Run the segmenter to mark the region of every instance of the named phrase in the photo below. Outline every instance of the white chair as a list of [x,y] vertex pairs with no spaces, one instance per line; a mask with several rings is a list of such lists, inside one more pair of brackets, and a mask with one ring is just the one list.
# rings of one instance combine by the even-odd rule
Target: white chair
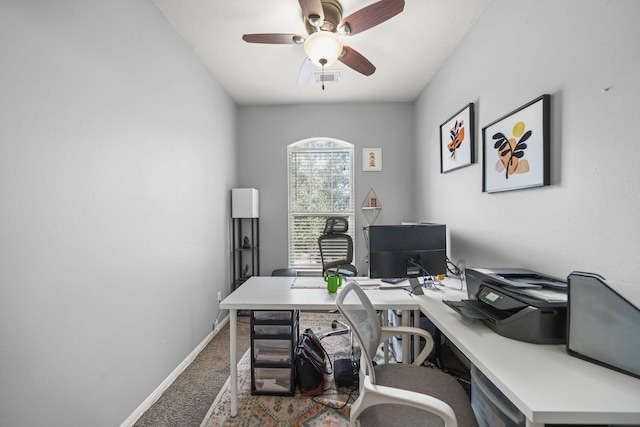
[[[435,369],[420,366],[433,348],[433,338],[427,331],[412,327],[382,327],[379,319],[373,306],[361,288],[356,283],[349,283],[339,292],[336,301],[339,310],[347,320],[361,348],[361,363],[359,383],[360,393],[358,398],[351,407],[350,419],[351,425],[372,426],[387,426],[394,425],[411,426],[478,427],[477,421],[471,407],[469,397],[460,384],[451,376]],[[374,366],[372,360],[381,342],[400,333],[417,334],[426,339],[426,345],[412,365],[392,363]]]

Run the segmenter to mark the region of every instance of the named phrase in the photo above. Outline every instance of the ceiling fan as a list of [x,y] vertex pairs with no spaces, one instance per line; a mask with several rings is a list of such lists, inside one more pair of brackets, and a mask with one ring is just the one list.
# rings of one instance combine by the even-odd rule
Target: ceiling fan
[[341,36],[348,36],[360,33],[386,21],[403,11],[405,0],[380,0],[353,13],[342,19],[342,6],[338,0],[298,0],[301,8],[304,22],[308,36],[279,33],[247,34],[243,35],[243,40],[250,43],[277,44],[303,44],[307,57],[303,64],[298,77],[298,84],[305,84],[312,76],[317,67],[330,66],[337,60],[356,71],[366,76],[373,74],[376,69],[372,63],[356,50],[342,44]]

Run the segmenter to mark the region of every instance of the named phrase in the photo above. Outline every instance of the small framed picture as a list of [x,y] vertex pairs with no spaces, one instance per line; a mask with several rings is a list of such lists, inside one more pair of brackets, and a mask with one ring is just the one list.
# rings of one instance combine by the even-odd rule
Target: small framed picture
[[474,103],[469,103],[440,126],[441,173],[443,173],[469,165],[475,162],[475,144]]
[[482,131],[483,141],[483,192],[497,192],[550,185],[550,95],[542,95],[484,127]]
[[382,148],[363,148],[363,171],[367,172],[370,171],[382,171]]

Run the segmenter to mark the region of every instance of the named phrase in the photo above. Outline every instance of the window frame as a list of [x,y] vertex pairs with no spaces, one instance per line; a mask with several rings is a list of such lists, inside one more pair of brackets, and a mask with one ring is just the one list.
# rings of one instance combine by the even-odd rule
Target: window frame
[[[341,216],[346,217],[350,227],[347,232],[355,242],[355,150],[353,144],[334,138],[316,137],[295,142],[287,146],[287,234],[288,250],[287,257],[288,267],[296,269],[299,275],[322,275],[322,264],[317,239],[322,233],[327,216]],[[295,198],[293,184],[294,177],[293,170],[293,159],[294,153],[338,153],[336,157],[348,155],[348,181],[347,204],[336,202],[335,192],[331,194],[331,209],[314,209],[312,205],[307,205],[305,211],[294,211],[294,204],[299,205],[299,200]],[[301,220],[305,221],[310,225],[306,236],[302,235],[302,243],[295,244],[301,240],[295,236],[295,223]],[[327,147],[313,146],[316,144],[327,144]],[[345,198],[345,193],[343,192],[337,195]],[[340,206],[337,211],[334,202]],[[333,190],[333,187],[320,188]],[[330,171],[329,176],[334,173]],[[302,258],[306,257],[307,262]]]

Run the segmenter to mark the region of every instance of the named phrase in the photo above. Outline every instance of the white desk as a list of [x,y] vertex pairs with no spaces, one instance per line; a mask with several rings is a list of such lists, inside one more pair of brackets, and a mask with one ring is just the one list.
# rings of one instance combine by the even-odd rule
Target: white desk
[[[230,381],[231,403],[231,416],[236,416],[238,412],[237,403],[237,310],[330,310],[338,308],[335,303],[337,293],[329,294],[326,289],[302,288],[290,288],[294,278],[290,277],[263,277],[253,276],[220,303],[220,308],[230,310]],[[400,309],[405,310],[412,310],[419,314],[420,305],[403,289],[393,290],[382,290],[376,289],[365,291],[375,308],[382,310]],[[403,324],[408,326],[409,316],[403,316]],[[404,339],[403,345],[410,340]],[[407,347],[404,354],[409,354]]]
[[[467,299],[466,291],[448,288],[440,291],[425,290],[425,296],[412,296],[421,305],[421,310],[471,361],[479,369],[514,403],[527,419],[527,426],[540,427],[546,423],[571,424],[640,424],[640,379],[635,378],[568,355],[564,345],[539,345],[522,342],[500,336],[479,321],[471,323],[441,301]],[[451,287],[459,287],[460,281],[450,280]]]

